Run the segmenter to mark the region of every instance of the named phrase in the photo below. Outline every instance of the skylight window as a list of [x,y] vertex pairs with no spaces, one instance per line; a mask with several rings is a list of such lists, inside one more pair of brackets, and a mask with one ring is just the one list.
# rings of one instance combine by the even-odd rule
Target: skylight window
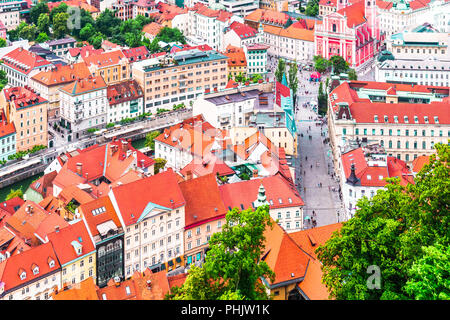
[[383,176],[381,175],[379,175],[379,180],[383,180]]
[[434,116],[434,121],[435,123],[439,123],[439,121],[438,116]]
[[374,115],[374,122],[378,122],[378,116],[376,115]]
[[371,180],[371,175],[367,175],[367,179],[370,180]]
[[387,115],[384,115],[384,122],[387,123],[389,118],[388,117]]

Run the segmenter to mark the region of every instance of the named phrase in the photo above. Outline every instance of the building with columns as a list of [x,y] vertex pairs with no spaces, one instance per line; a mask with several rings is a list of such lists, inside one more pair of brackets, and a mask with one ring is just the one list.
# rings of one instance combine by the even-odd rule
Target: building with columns
[[341,56],[349,63],[352,68],[358,68],[372,60],[379,49],[381,42],[381,38],[378,21],[376,5],[374,1],[367,0],[349,4],[348,0],[342,0],[337,3],[337,11],[324,16],[322,23],[316,23],[314,38],[315,46],[315,55],[319,55],[327,59],[335,55]]

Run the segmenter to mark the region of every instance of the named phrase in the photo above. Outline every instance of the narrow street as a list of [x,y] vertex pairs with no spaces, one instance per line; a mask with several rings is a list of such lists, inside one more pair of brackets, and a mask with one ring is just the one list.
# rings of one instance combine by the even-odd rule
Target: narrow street
[[[322,129],[320,125],[316,126],[314,119],[318,116],[309,107],[305,108],[300,104],[300,108],[296,115],[297,124],[299,136],[299,160],[296,164],[296,171],[300,173],[300,193],[305,203],[304,217],[313,217],[313,211],[315,212],[316,226],[321,226],[331,224],[338,222],[338,211],[340,211],[341,205],[338,192],[339,186],[337,180],[333,178],[329,173],[334,172],[329,154],[330,149],[328,144],[323,144],[323,141],[328,135],[321,136],[321,130],[326,130],[325,124]],[[312,225],[305,219],[305,228],[310,228]],[[308,138],[311,134],[311,140]]]

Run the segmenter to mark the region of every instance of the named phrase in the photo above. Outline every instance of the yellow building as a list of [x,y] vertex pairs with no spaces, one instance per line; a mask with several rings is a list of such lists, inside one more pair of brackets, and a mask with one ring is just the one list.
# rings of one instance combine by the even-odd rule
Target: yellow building
[[60,229],[56,226],[54,232],[48,234],[48,239],[52,244],[61,265],[61,281],[62,287],[68,286],[73,287],[89,277],[96,279],[96,252],[95,247],[87,229],[83,221],[78,222]]
[[225,52],[223,54],[228,57],[227,66],[228,64],[228,77],[235,79],[236,75],[242,74],[245,78],[247,75],[247,62],[244,50],[241,48],[230,45],[228,45]]
[[129,62],[121,50],[116,50],[109,52],[104,52],[100,54],[94,55],[90,55],[83,58],[90,72],[92,73],[93,77],[102,76],[104,80],[107,85],[115,84],[129,79],[131,78]]
[[28,150],[37,145],[42,145],[47,146],[48,142],[47,125],[47,115],[48,101],[31,90],[21,87],[11,87],[13,88],[4,89],[0,95],[0,107],[3,107],[5,112],[8,123],[14,123],[16,130],[16,152]]

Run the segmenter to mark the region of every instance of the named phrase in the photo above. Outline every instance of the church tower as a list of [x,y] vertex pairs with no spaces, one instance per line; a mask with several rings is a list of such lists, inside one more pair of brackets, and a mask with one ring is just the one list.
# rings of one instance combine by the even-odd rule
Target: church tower
[[349,0],[337,0],[336,9],[336,11],[340,11],[339,10],[344,8],[348,6],[349,4]]
[[368,23],[368,27],[371,33],[371,37],[375,39],[377,39],[378,31],[379,29],[377,15],[377,7],[375,1],[376,0],[365,0],[365,16]]
[[268,204],[267,199],[265,193],[265,189],[262,183],[261,184],[259,188],[257,200],[253,202],[254,207],[257,208],[264,205],[269,205],[269,202]]

